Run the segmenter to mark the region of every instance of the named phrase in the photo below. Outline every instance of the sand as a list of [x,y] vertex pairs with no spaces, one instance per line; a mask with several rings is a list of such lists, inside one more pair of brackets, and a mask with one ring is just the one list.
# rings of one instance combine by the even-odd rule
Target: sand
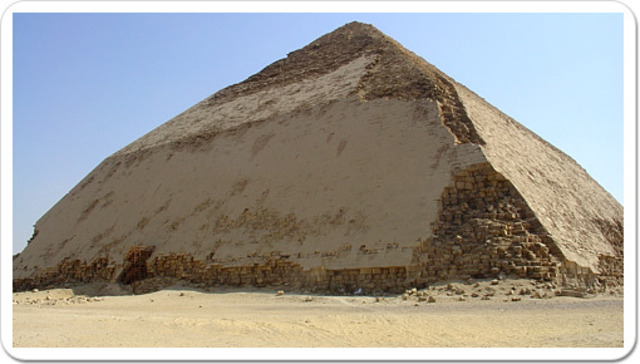
[[[474,292],[486,292],[491,282],[485,282],[477,287],[465,284],[434,286],[424,291],[424,296],[415,295],[378,297],[360,296],[320,296],[286,293],[279,295],[274,289],[222,290],[207,292],[177,286],[145,295],[92,296],[89,288],[63,289],[13,293],[13,347],[278,347],[327,347],[331,348],[378,347],[402,348],[499,347],[623,347],[623,298],[613,295],[599,295],[588,298],[558,296],[548,299],[536,299],[518,292],[528,288],[525,282],[500,282],[495,295],[488,300],[470,296]],[[435,302],[420,301],[420,297],[434,296]],[[513,286],[515,294],[508,294]]]

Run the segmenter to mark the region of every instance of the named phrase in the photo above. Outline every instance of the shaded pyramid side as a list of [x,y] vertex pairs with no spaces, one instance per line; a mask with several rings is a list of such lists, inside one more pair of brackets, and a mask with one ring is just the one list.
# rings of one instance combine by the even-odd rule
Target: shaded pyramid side
[[494,168],[513,184],[535,216],[547,239],[549,247],[563,260],[563,273],[568,276],[583,276],[585,280],[596,282],[600,279],[614,285],[621,285],[623,277],[624,213],[623,207],[578,164],[573,159],[506,115],[487,103],[463,86],[456,84],[459,96],[478,133],[487,143],[482,146],[483,153]]

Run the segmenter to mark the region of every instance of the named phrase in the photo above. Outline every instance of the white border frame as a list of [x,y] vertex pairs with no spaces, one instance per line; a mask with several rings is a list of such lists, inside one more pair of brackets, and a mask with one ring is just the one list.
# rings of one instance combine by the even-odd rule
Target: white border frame
[[182,1],[102,1],[90,2],[68,1],[21,1],[13,4],[4,12],[1,23],[0,94],[1,140],[0,159],[2,171],[1,188],[1,257],[4,264],[0,264],[2,281],[0,297],[2,320],[1,335],[3,347],[8,354],[19,360],[206,360],[232,361],[237,360],[355,360],[363,361],[438,360],[570,360],[615,360],[623,358],[634,349],[636,342],[636,305],[637,253],[635,244],[636,232],[636,142],[637,138],[636,119],[636,23],[632,12],[623,4],[611,1],[532,1],[516,2],[494,1],[367,1],[366,13],[428,12],[473,13],[543,12],[622,13],[624,21],[624,158],[625,242],[625,259],[624,348],[502,348],[458,348],[454,349],[432,348],[389,349],[383,348],[328,349],[236,348],[221,349],[149,348],[132,349],[112,348],[12,348],[12,264],[9,260],[12,255],[12,63],[12,14],[23,12],[79,12],[152,13],[223,12],[251,13],[346,12],[362,13],[363,1],[308,1],[302,2],[280,1]]

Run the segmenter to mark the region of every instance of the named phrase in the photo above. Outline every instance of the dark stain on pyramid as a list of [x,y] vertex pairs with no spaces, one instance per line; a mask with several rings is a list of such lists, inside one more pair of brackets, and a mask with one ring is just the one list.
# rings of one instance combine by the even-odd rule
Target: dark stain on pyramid
[[329,73],[350,62],[365,55],[374,57],[372,63],[367,66],[368,71],[360,80],[357,93],[365,100],[372,100],[380,98],[410,101],[425,99],[437,101],[441,109],[444,124],[456,138],[456,143],[471,143],[484,145],[485,143],[476,131],[464,108],[452,83],[445,74],[371,25],[357,22],[353,22],[321,37],[301,49],[289,53],[286,58],[277,61],[240,83],[228,87],[211,96],[208,101],[210,106],[218,105],[243,96],[274,87],[280,87],[307,79],[313,79]]

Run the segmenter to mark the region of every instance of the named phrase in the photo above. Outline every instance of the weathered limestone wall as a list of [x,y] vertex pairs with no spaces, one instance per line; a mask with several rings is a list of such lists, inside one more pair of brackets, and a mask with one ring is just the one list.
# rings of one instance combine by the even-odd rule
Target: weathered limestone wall
[[86,283],[96,281],[111,281],[116,274],[117,270],[122,267],[122,259],[119,259],[119,264],[107,257],[99,257],[90,262],[82,261],[78,259],[66,259],[59,263],[58,265],[41,270],[38,274],[28,278],[13,278],[13,292],[22,291],[50,286],[60,286],[66,283]]
[[66,261],[59,266],[48,270],[32,278],[14,280],[13,291],[23,291],[38,287],[59,286],[69,283],[104,282],[115,282],[132,286],[135,293],[143,293],[158,290],[170,285],[177,280],[181,280],[204,287],[225,286],[252,286],[256,287],[277,286],[288,286],[295,290],[305,290],[313,292],[350,294],[361,288],[363,293],[389,292],[399,293],[406,288],[407,271],[405,267],[385,267],[342,269],[316,269],[306,270],[286,257],[275,252],[273,256],[251,266],[238,266],[226,267],[195,259],[189,254],[173,254],[157,256],[144,262],[144,268],[140,269],[135,260],[126,260],[142,251],[151,251],[150,247],[134,247],[127,255],[124,263],[117,264],[106,258],[99,258],[89,264],[78,260]]
[[[135,153],[110,158],[99,166],[44,216],[35,226],[40,232],[14,263],[14,279],[31,278],[43,268],[57,266],[64,258],[86,262],[108,255],[120,263],[132,246],[156,245],[152,258],[173,253],[191,254],[195,260],[226,267],[254,266],[265,256],[280,250],[306,271],[319,267],[331,270],[405,266],[410,262],[416,242],[429,236],[428,223],[437,217],[439,192],[450,182],[452,169],[483,160],[479,147],[470,143],[456,145],[454,136],[442,125],[437,102],[405,102],[394,100],[363,101],[355,96],[348,99],[314,107],[237,130],[217,134],[214,138],[195,145],[163,145]],[[213,261],[205,258],[214,251]]]
[[[481,148],[489,163],[516,187],[528,206],[535,212],[540,223],[552,237],[565,258],[600,275],[602,256],[619,257],[622,252],[622,228],[624,215],[623,206],[605,190],[573,159],[486,102],[465,87],[456,83],[455,87],[467,113],[473,122],[479,135],[486,143]],[[614,229],[603,228],[603,224]],[[614,234],[606,233],[613,230]]]
[[495,277],[499,274],[550,281],[555,280],[562,257],[553,242],[542,228],[534,215],[512,184],[486,163],[475,165],[458,172],[453,178],[452,184],[443,191],[441,199],[441,209],[438,220],[433,224],[433,236],[421,243],[414,253],[414,262],[420,266],[420,280],[425,280],[429,282],[471,278],[488,278]]
[[599,269],[595,271],[567,259],[553,238],[544,227],[514,185],[488,163],[481,163],[469,167],[455,174],[450,185],[444,189],[441,199],[441,209],[438,219],[433,226],[433,236],[421,243],[414,253],[414,263],[421,267],[416,270],[414,282],[430,282],[474,278],[492,278],[501,275],[550,281],[566,287],[600,290],[623,285],[623,237],[621,224],[613,224],[605,220],[598,223],[603,233],[616,249],[616,255],[599,255]]
[[[441,194],[438,218],[432,225],[433,235],[419,242],[413,249],[413,259],[404,266],[331,269],[320,267],[306,269],[279,250],[251,258],[251,265],[228,266],[214,260],[215,250],[201,261],[190,254],[153,254],[155,246],[134,246],[121,260],[102,257],[89,263],[67,259],[55,268],[47,270],[35,278],[14,281],[14,291],[70,282],[111,281],[133,286],[134,292],[141,293],[161,289],[178,279],[204,286],[288,286],[292,289],[327,293],[352,293],[360,289],[363,293],[390,292],[397,293],[411,287],[424,287],[433,282],[462,279],[492,279],[501,275],[552,282],[564,286],[579,288],[603,289],[622,285],[623,273],[622,256],[602,256],[600,274],[566,259],[513,185],[487,163],[479,163],[457,172]],[[600,223],[604,231],[622,244],[621,227]]]

